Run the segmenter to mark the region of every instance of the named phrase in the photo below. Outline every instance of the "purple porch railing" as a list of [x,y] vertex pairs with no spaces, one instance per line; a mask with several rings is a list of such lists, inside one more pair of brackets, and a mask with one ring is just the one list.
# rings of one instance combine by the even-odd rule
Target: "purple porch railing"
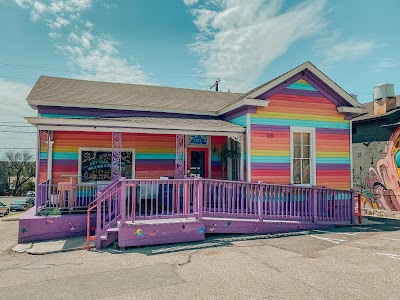
[[36,213],[45,215],[54,213],[55,214],[61,211],[80,211],[85,212],[88,208],[88,204],[96,199],[98,191],[100,191],[108,186],[105,184],[77,184],[68,183],[50,184],[45,182],[38,185],[36,193]]
[[[121,203],[126,202],[121,199],[125,199],[124,192],[125,191],[123,182],[118,178],[105,188],[98,192],[96,199],[88,204],[87,211],[87,249],[89,249],[91,240],[96,240],[96,248],[99,249],[101,244],[101,236],[106,234],[107,229],[114,227],[121,218],[121,213],[125,211],[121,207]],[[95,235],[91,235],[92,228],[91,227],[91,213],[93,213],[96,212],[96,222]]]
[[137,220],[163,218],[195,217],[199,213],[198,204],[199,180],[191,179],[184,179],[180,180],[123,180],[126,190],[126,220],[132,221]]
[[[339,224],[343,223],[354,224],[354,191],[341,190],[313,187],[303,187],[287,185],[274,185],[222,180],[200,179],[139,180],[128,180],[120,177],[98,194],[96,200],[89,204],[88,211],[88,241],[96,239],[96,248],[100,248],[101,236],[106,235],[106,230],[118,224],[122,225],[137,220],[144,220],[178,218],[234,218],[255,219],[260,221],[273,219],[284,220],[302,220],[311,222]],[[90,226],[90,213],[96,210],[96,236],[90,235],[93,230]],[[43,189],[40,193],[46,193],[47,189]]]
[[203,179],[203,185],[202,214],[206,217],[220,217],[247,218],[263,220],[264,219],[291,219],[317,221],[352,221],[352,217],[353,191],[339,190],[322,188],[264,184],[232,181]]

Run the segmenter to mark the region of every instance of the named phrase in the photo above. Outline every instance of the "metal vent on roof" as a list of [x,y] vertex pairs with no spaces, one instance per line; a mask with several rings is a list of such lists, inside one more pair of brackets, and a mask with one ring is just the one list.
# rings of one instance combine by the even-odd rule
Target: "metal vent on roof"
[[391,97],[395,97],[394,92],[394,84],[386,83],[380,83],[382,84],[378,84],[377,86],[373,88],[373,92],[374,100],[381,99],[389,98]]

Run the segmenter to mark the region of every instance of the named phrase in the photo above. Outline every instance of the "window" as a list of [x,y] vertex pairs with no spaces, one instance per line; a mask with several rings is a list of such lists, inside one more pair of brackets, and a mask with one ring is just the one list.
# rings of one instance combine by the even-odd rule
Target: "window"
[[294,184],[311,185],[315,184],[314,175],[315,174],[314,169],[314,161],[313,156],[315,152],[314,145],[314,140],[315,132],[313,128],[303,128],[293,128],[292,126],[291,131],[291,182]]
[[[86,183],[102,181],[111,181],[112,163],[112,149],[104,148],[79,148],[79,162],[78,169],[80,182],[86,182]],[[121,176],[130,179],[134,178],[135,164],[135,149],[121,149]]]

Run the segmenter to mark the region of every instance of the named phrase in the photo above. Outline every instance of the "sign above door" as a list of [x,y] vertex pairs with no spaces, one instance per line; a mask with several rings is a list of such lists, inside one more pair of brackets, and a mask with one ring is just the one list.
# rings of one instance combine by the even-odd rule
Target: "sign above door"
[[205,135],[192,135],[188,136],[188,145],[209,145],[209,140],[210,140],[209,136]]

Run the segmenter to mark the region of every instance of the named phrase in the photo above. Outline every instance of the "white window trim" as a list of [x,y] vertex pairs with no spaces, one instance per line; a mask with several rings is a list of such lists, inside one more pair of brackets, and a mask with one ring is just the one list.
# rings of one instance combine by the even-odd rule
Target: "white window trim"
[[[298,186],[315,186],[316,184],[316,139],[315,128],[311,127],[299,127],[291,126],[290,129],[290,178],[291,184]],[[311,142],[310,145],[310,184],[294,184],[293,171],[294,148],[293,143],[293,133],[296,132],[303,132],[310,133]]]
[[[78,183],[83,183],[81,182],[82,170],[81,162],[82,158],[82,151],[108,151],[112,153],[112,148],[93,148],[87,147],[89,148],[78,148]],[[122,147],[121,152],[132,152],[132,179],[136,179],[135,174],[136,166],[135,168],[136,162],[136,156],[135,149],[133,148],[123,148]]]

